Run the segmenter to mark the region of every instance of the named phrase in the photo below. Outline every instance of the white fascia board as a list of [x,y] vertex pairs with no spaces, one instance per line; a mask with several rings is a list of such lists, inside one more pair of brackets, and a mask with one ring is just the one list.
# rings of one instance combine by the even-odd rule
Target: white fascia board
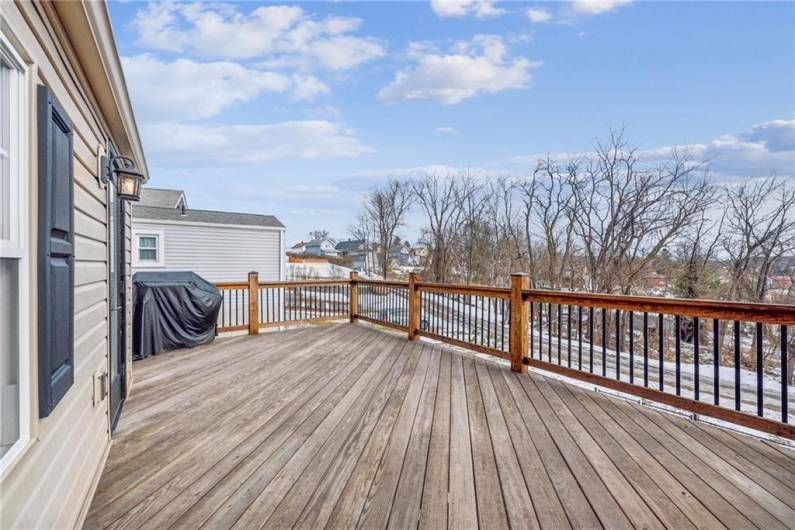
[[179,221],[141,218],[133,216],[132,220],[134,228],[136,224],[152,224],[168,226],[198,226],[218,228],[227,228],[246,229],[266,231],[276,231],[283,232],[287,229],[284,227],[269,227],[257,225],[247,225],[216,223]]

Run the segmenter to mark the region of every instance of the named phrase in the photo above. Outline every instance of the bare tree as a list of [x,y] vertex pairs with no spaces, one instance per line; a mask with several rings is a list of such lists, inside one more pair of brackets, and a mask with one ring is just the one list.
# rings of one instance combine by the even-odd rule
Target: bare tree
[[535,226],[540,233],[543,252],[543,267],[546,287],[558,290],[563,287],[574,288],[574,224],[573,220],[576,210],[571,184],[577,169],[576,161],[561,165],[550,157],[539,161],[530,183],[524,183],[525,193],[525,215],[527,226],[528,238],[532,238],[530,226]]
[[752,301],[764,301],[768,291],[770,274],[776,264],[786,255],[795,252],[795,187],[790,180],[769,177],[764,179],[748,181],[738,186],[728,188],[726,192],[727,214],[727,234],[723,241],[723,248],[727,255],[731,274],[730,298]]
[[329,232],[326,230],[320,229],[318,230],[314,230],[309,232],[309,237],[313,240],[321,241],[329,237]]
[[668,159],[648,168],[643,165],[637,148],[629,146],[623,136],[623,131],[611,131],[607,142],[596,142],[594,154],[572,169],[569,179],[571,186],[573,211],[570,217],[583,254],[587,277],[587,287],[594,292],[629,294],[639,276],[663,249],[707,207],[713,191],[704,178],[705,165],[693,162],[688,155],[673,151]]
[[[795,188],[791,180],[781,179],[772,176],[764,179],[749,180],[738,186],[728,187],[726,191],[727,215],[727,229],[723,245],[731,275],[729,299],[759,302],[767,300],[770,288],[770,277],[781,260],[795,252],[795,217],[792,213],[795,208]],[[777,346],[768,340],[763,346],[763,357],[766,361],[777,354]],[[750,349],[743,357],[743,363],[751,368],[755,363]],[[764,336],[774,336],[776,331],[769,326],[765,326]],[[785,375],[791,383],[795,374],[791,366]],[[795,363],[795,353],[791,348],[788,360],[790,365]]]
[[360,213],[355,223],[349,227],[349,233],[354,239],[363,241],[364,263],[364,272],[369,275],[374,272],[371,257],[374,250],[373,238],[374,234],[373,224],[367,213]]
[[377,251],[380,271],[383,278],[387,279],[390,268],[390,247],[396,234],[397,229],[404,224],[405,217],[413,201],[413,196],[411,192],[411,187],[408,183],[390,179],[384,186],[372,190],[365,198],[365,214],[374,230],[374,234],[377,239],[378,247]]
[[695,298],[718,297],[720,285],[715,262],[721,239],[726,214],[724,209],[717,220],[710,218],[706,211],[702,211],[691,227],[687,228],[679,239],[675,242],[673,256],[677,269],[673,275],[673,286],[674,294],[681,297],[691,299]]
[[451,245],[461,217],[461,210],[459,206],[460,191],[458,181],[455,176],[449,175],[427,174],[423,179],[414,183],[413,188],[416,197],[426,215],[428,223],[423,238],[430,243],[429,263],[432,280],[439,282],[447,282],[449,272]]
[[451,260],[455,263],[455,267],[466,284],[470,284],[483,277],[484,258],[488,258],[494,248],[491,238],[492,233],[491,224],[484,216],[487,206],[487,202],[481,185],[476,182],[471,176],[464,175],[454,190],[456,203],[455,208],[459,213],[460,222],[453,236],[454,240],[451,251]]

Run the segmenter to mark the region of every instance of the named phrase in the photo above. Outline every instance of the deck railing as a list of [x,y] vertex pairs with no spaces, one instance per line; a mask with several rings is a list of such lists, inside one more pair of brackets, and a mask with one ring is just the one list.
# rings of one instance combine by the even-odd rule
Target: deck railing
[[407,282],[366,280],[352,273],[350,279],[278,282],[259,282],[256,273],[251,273],[247,282],[217,284],[224,297],[217,332],[242,331],[257,334],[261,328],[344,319],[362,320],[405,332],[410,340],[426,337],[509,360],[513,371],[524,372],[529,366],[735,424],[794,439],[795,425],[790,424],[789,405],[794,393],[787,382],[791,335],[788,328],[795,325],[795,306],[594,294],[528,289],[527,275],[513,274],[510,288],[423,283],[413,273]]

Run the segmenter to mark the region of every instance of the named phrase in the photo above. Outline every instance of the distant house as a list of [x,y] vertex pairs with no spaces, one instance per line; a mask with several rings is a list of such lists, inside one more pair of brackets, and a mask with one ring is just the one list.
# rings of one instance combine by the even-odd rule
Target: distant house
[[192,209],[188,207],[184,192],[180,190],[148,189],[142,193],[141,201],[132,207],[132,271],[193,271],[211,282],[244,281],[249,271],[258,271],[260,280],[283,280],[285,276],[284,251],[284,226],[275,216],[254,214]]
[[356,240],[349,240],[338,242],[335,248],[339,256],[344,257],[350,257],[362,254],[366,251],[366,241],[363,239],[358,239]]
[[341,257],[349,258],[351,261],[351,267],[356,270],[368,273],[374,272],[377,268],[377,257],[374,245],[368,244],[366,240],[361,239],[350,240],[339,242],[336,246],[336,250]]
[[292,246],[288,252],[289,254],[300,255],[304,254],[306,250],[306,244],[304,241],[300,241]]
[[664,290],[668,288],[669,284],[667,276],[659,273],[653,270],[643,271],[639,281],[640,286],[646,289],[653,290]]
[[769,277],[769,285],[770,289],[777,290],[791,290],[795,281],[795,276],[789,275],[775,275]]
[[325,238],[323,239],[314,239],[306,243],[305,246],[304,254],[308,255],[323,256],[330,256],[335,257],[339,255],[336,249],[336,243],[331,238]]

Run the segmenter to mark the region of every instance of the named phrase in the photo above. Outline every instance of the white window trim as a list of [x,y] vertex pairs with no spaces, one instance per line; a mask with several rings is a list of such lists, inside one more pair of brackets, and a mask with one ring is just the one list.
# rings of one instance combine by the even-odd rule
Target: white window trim
[[11,238],[0,241],[0,257],[19,259],[18,274],[19,315],[18,319],[19,353],[19,438],[0,460],[0,478],[5,477],[12,467],[17,463],[32,444],[32,411],[31,388],[33,360],[30,347],[30,326],[29,313],[31,308],[29,271],[30,263],[29,252],[28,227],[31,223],[28,207],[29,201],[28,171],[29,149],[29,118],[31,109],[29,105],[29,75],[27,66],[5,35],[0,32],[0,54],[5,62],[9,63],[19,72],[12,87],[10,142],[10,196],[19,198],[11,207],[10,218]]
[[[163,230],[133,230],[133,267],[140,268],[161,268],[165,266],[164,245],[165,236]],[[157,238],[157,261],[139,260],[139,236],[151,236]]]

